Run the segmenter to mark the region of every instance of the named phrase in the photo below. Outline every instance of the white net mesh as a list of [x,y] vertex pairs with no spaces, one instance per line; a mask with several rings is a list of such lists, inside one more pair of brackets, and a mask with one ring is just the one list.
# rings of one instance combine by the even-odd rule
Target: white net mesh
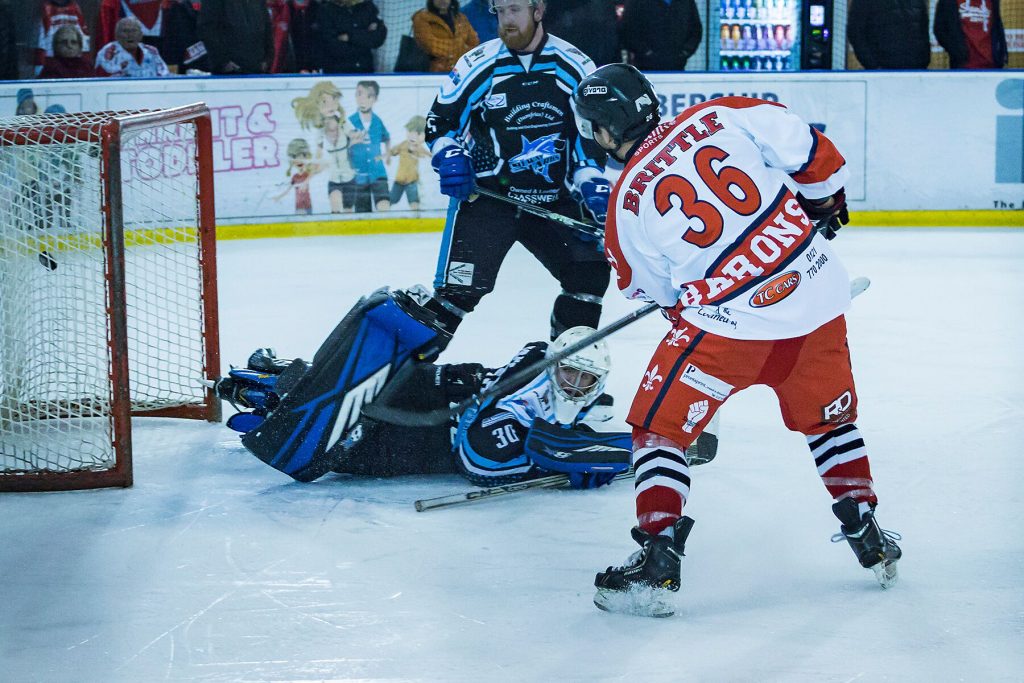
[[[0,118],[0,382],[0,477],[27,473],[107,470],[114,464],[111,371],[110,264],[104,238],[104,211],[118,206],[116,191],[107,198],[102,183],[101,128],[113,119],[112,113]],[[123,205],[124,247],[131,410],[138,412],[204,403],[206,394],[201,382],[205,374],[202,260],[199,231],[195,125],[189,123],[157,126],[125,134],[120,144]]]
[[387,36],[381,47],[374,51],[375,57],[375,68],[378,73],[393,73],[398,54],[402,35],[412,35],[412,14],[426,6],[426,0],[389,0],[385,2],[376,2],[381,18],[388,30]]

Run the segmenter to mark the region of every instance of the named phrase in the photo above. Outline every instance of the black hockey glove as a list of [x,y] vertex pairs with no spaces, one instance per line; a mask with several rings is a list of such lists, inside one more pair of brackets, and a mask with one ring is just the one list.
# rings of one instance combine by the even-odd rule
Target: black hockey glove
[[820,231],[827,240],[833,239],[840,228],[849,223],[849,216],[844,188],[840,188],[837,192],[828,197],[819,199],[810,199],[798,194],[798,201],[808,216],[816,225],[816,229]]

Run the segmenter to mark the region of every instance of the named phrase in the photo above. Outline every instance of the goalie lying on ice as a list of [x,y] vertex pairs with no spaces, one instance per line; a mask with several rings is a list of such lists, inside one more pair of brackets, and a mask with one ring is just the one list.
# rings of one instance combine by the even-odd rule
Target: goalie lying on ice
[[572,485],[583,489],[603,485],[630,466],[631,434],[595,432],[585,424],[611,418],[606,406],[598,404],[611,366],[606,343],[598,342],[510,389],[507,393],[475,405],[447,424],[435,427],[406,427],[376,422],[360,412],[370,401],[419,412],[446,408],[481,392],[495,381],[587,336],[590,328],[571,328],[552,343],[530,342],[505,366],[491,370],[475,363],[436,365],[420,359],[433,357],[446,344],[446,336],[429,311],[429,294],[421,288],[393,291],[379,290],[359,301],[335,329],[314,356],[313,362],[277,360],[269,349],[260,349],[251,356],[245,369],[234,369],[217,383],[218,394],[242,411],[228,419],[228,426],[243,433],[243,445],[263,461],[300,481],[309,482],[330,471],[377,476],[458,472],[478,486],[496,486],[554,473],[568,473]]

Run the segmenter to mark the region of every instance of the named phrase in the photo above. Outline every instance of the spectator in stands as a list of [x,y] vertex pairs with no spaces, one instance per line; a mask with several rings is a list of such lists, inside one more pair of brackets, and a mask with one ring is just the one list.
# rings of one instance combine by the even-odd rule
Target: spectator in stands
[[429,72],[448,73],[460,57],[480,42],[475,31],[468,20],[459,10],[458,0],[427,0],[425,8],[417,11],[412,17],[413,35],[421,49],[430,57]]
[[102,46],[96,56],[96,76],[107,77],[151,78],[169,76],[171,72],[155,47],[142,43],[143,28],[137,19],[126,17],[117,22],[115,30],[115,41]]
[[986,69],[1003,68],[1007,62],[1008,55],[1005,33],[1001,17],[999,0],[938,0],[935,11],[934,24],[934,33],[937,41],[949,54],[951,68]]
[[162,10],[166,0],[102,0],[99,11],[99,18],[96,31],[97,45],[105,45],[116,40],[116,27],[119,21],[124,18],[135,18],[141,27],[144,43],[160,48]]
[[479,41],[482,43],[498,38],[498,28],[497,15],[490,11],[490,0],[469,0],[462,5],[460,10],[466,17],[477,34]]
[[373,50],[381,46],[387,36],[387,29],[380,17],[378,9],[372,0],[324,0],[317,9],[314,25],[314,49],[317,55],[316,64],[325,73],[372,73],[374,68]]
[[544,24],[547,31],[567,41],[591,58],[598,66],[621,61],[621,56],[618,41],[618,19],[616,13],[616,0],[559,0],[548,4],[544,17]]
[[929,13],[927,0],[853,0],[848,16],[848,37],[858,60],[865,69],[926,69],[930,61]]
[[702,26],[694,0],[629,0],[623,12],[620,37],[622,46],[628,53],[630,63],[642,71],[682,71],[691,55],[695,52],[702,38]]
[[19,88],[16,94],[16,115],[33,115],[38,113],[38,106],[34,99],[34,92],[28,88]]
[[191,69],[206,72],[210,71],[206,49],[198,34],[198,3],[193,0],[168,0],[164,6],[161,23],[161,55],[172,74],[183,74]]
[[64,25],[70,24],[78,26],[83,36],[83,52],[88,52],[90,48],[88,37],[88,24],[76,0],[44,0],[42,5],[34,55],[34,72],[38,75],[42,68],[46,57],[54,57],[52,39],[57,29]]
[[267,72],[272,74],[291,73],[295,71],[295,59],[291,41],[290,30],[292,18],[292,6],[289,0],[266,0],[267,9],[270,14],[272,42],[272,57],[268,66]]
[[53,36],[52,41],[54,56],[46,58],[38,77],[44,79],[88,78],[95,76],[95,72],[92,62],[83,52],[84,39],[77,25],[64,25],[57,29]]
[[266,6],[266,0],[202,0],[198,21],[199,35],[206,48],[212,72],[216,74],[235,75],[266,73],[273,56],[272,31],[270,16]]
[[314,71],[313,24],[316,7],[312,0],[290,0],[291,8],[291,18],[290,33],[295,59],[295,69],[301,73],[308,73]]
[[0,0],[0,80],[17,80],[20,76],[16,34],[14,20],[9,6],[6,0]]

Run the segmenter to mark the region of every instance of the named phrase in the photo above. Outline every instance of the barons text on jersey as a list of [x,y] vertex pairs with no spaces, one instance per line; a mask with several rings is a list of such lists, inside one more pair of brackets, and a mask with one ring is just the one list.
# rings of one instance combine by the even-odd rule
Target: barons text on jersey
[[481,185],[521,201],[546,205],[568,196],[568,186],[576,169],[587,165],[600,170],[603,154],[597,146],[578,135],[570,107],[571,94],[578,81],[594,70],[594,63],[578,49],[555,36],[546,34],[536,52],[521,56],[511,52],[498,38],[482,44],[461,57],[442,86],[427,118],[426,140],[432,151],[437,151],[437,141],[447,138],[471,148],[475,172]]

